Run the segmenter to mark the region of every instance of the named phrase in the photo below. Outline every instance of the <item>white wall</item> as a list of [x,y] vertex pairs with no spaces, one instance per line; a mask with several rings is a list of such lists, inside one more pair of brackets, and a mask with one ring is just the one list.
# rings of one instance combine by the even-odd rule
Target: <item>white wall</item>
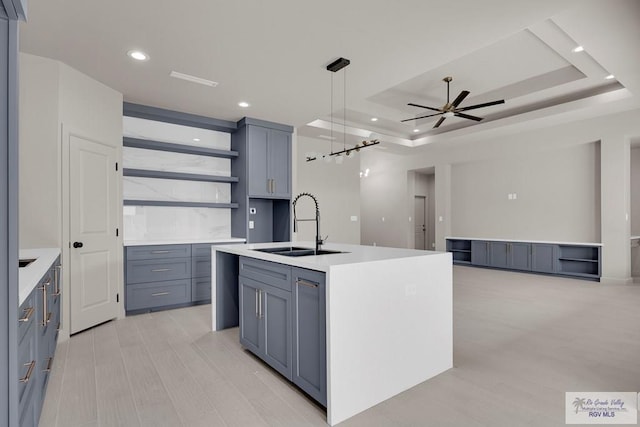
[[59,62],[31,55],[20,54],[20,86],[19,155],[20,159],[19,172],[19,228],[19,245],[21,249],[49,247],[61,247],[61,206],[60,165],[61,159],[59,121]]
[[[435,168],[436,216],[443,219],[436,222],[436,248],[444,251],[445,235],[463,234],[470,237],[513,238],[603,243],[603,281],[628,281],[630,274],[629,226],[627,218],[630,181],[628,177],[629,140],[640,135],[640,111],[634,110],[593,119],[517,132],[507,128],[483,131],[414,149],[410,156],[372,150],[362,153],[361,168],[371,168],[370,179],[361,181],[362,243],[409,248],[408,230],[408,171]],[[515,191],[519,198],[509,204],[506,195]]]
[[[321,215],[321,237],[328,236],[328,242],[333,242],[359,244],[360,240],[360,166],[360,157],[357,153],[344,160],[342,164],[327,163],[320,159],[312,162],[306,162],[304,153],[311,152],[329,153],[331,145],[326,141],[297,135],[295,139],[296,148],[293,152],[295,175],[294,195],[303,192],[308,192],[314,195],[318,199]],[[315,228],[312,222],[300,222],[298,226],[298,232],[294,235],[296,241],[313,241],[315,236]],[[312,199],[304,198],[299,201],[296,211],[299,218],[313,218],[315,214]],[[358,221],[351,221],[352,216],[356,217]]]
[[[451,181],[452,235],[457,236],[480,238],[600,242],[599,143],[588,143],[555,150],[454,164],[452,168]],[[510,201],[507,194],[515,194],[516,199]]]

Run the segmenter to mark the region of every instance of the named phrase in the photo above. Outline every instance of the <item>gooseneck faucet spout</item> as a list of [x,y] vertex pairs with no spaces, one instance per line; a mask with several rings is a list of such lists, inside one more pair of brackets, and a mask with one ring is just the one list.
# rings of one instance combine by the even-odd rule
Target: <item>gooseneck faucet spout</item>
[[[304,192],[299,194],[294,198],[293,202],[294,228],[294,232],[297,232],[298,227],[297,225],[298,221],[316,221],[315,250],[316,255],[320,249],[320,245],[322,245],[323,241],[320,237],[320,216],[319,205],[316,197],[309,193]],[[304,196],[310,197],[314,201],[315,205],[315,218],[298,219],[296,213],[296,206],[299,199]]]

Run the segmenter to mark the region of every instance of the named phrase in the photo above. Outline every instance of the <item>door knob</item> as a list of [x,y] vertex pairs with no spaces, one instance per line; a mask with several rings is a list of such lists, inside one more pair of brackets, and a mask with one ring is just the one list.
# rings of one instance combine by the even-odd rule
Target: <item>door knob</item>
[[81,242],[74,242],[73,245],[74,248],[81,248],[83,247],[83,243]]

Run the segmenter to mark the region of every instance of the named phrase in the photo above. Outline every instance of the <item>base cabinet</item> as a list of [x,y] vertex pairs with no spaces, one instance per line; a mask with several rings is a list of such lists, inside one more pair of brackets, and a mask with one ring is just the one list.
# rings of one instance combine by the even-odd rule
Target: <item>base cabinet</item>
[[60,328],[60,318],[61,264],[58,258],[19,308],[18,331],[18,402],[21,427],[37,426],[45,396],[50,372],[55,354],[58,332]]
[[259,357],[299,387],[322,405],[326,406],[326,356],[325,273],[242,257],[240,261],[239,287],[240,321],[240,342],[247,349]]
[[326,381],[326,322],[325,277],[324,273],[298,268],[293,268],[293,307],[294,311],[293,332],[293,377],[291,381],[324,406],[327,404]]
[[593,280],[599,280],[601,273],[601,247],[596,245],[528,242],[516,242],[485,240],[466,240],[459,238],[446,239],[448,251],[453,253],[453,264],[469,264],[469,262],[463,261],[456,257],[460,247],[470,247],[470,255],[471,265],[475,266],[558,275]]

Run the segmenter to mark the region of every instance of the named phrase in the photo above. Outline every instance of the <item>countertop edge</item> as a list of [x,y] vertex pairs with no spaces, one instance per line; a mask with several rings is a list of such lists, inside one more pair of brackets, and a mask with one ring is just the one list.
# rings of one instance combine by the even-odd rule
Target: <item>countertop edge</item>
[[170,240],[130,241],[123,241],[123,247],[144,246],[167,245],[190,244],[212,244],[235,243],[242,243],[246,242],[246,238],[239,238],[229,237],[231,238],[209,239],[174,239]]
[[19,306],[23,304],[35,287],[46,273],[62,251],[58,248],[40,248],[36,249],[24,249],[19,251],[19,259],[36,258],[36,261],[26,267],[19,269]]

